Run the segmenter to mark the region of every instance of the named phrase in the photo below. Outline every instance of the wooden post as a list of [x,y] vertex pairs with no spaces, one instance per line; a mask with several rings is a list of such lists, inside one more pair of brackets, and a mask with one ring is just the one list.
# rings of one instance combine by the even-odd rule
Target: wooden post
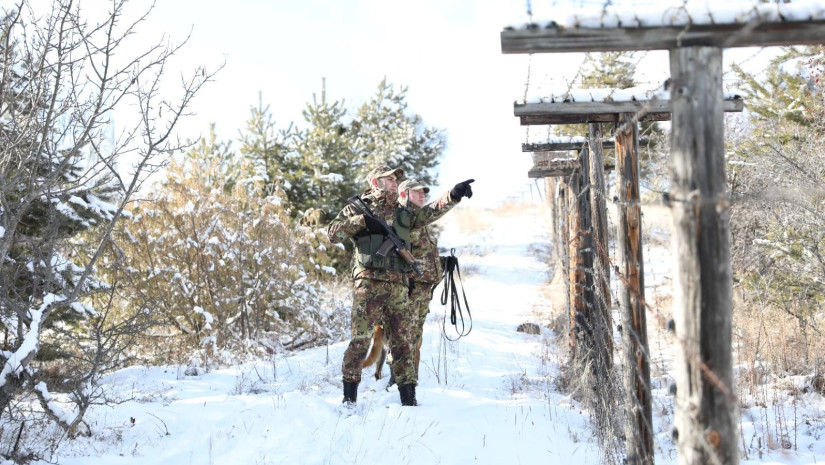
[[604,165],[604,156],[601,125],[597,123],[590,123],[588,144],[590,148],[589,167],[590,202],[592,218],[592,231],[594,290],[594,304],[592,317],[599,337],[594,343],[598,344],[597,352],[605,365],[599,368],[606,375],[613,365],[613,349],[610,283],[610,260],[608,250],[606,196]]
[[579,200],[581,193],[580,172],[575,172],[568,180],[567,204],[568,214],[568,242],[569,284],[570,336],[571,360],[575,361],[579,355],[578,341],[585,336],[582,332],[587,332],[586,317],[586,309],[583,285],[585,281],[584,276],[584,256],[581,252],[583,239],[581,224],[581,206]]
[[[558,256],[558,262],[562,267],[561,273],[568,273],[570,264],[569,257],[569,247],[570,235],[569,220],[568,195],[569,187],[561,178],[559,181],[558,194],[555,199],[559,215],[557,226],[558,233],[556,235],[559,239],[556,248]],[[569,310],[571,307],[571,284],[570,280],[560,276],[565,284],[565,304],[564,308]]]
[[625,409],[627,416],[625,427],[627,465],[652,465],[654,460],[650,382],[650,370],[645,307],[644,302],[644,278],[638,154],[638,125],[632,120],[633,114],[623,114],[617,126],[616,137],[617,191],[618,203],[617,207],[618,227],[617,233],[620,264],[619,295],[623,326],[622,335],[624,362]]
[[551,234],[551,240],[554,245],[558,244],[559,239],[557,226],[559,222],[559,213],[555,197],[555,193],[557,181],[554,177],[548,177],[543,179],[543,182],[545,190],[544,202],[551,208],[551,219],[553,227]]
[[544,202],[550,205],[551,208],[554,208],[554,202],[557,180],[551,177],[549,177],[544,179],[544,183],[545,195]]
[[593,270],[594,256],[593,251],[595,247],[592,234],[592,211],[589,198],[591,194],[590,175],[590,162],[591,152],[589,147],[580,152],[580,170],[578,174],[580,181],[580,193],[577,198],[577,202],[579,210],[579,228],[581,236],[580,247],[578,252],[581,257],[582,274],[580,278],[579,287],[582,295],[584,311],[582,315],[587,324],[586,336],[591,351],[595,348],[594,335],[594,313],[596,300],[594,289],[594,279]]
[[731,337],[732,325],[732,278],[729,243],[729,208],[725,196],[724,125],[722,105],[722,48],[697,46],[671,49],[670,55],[673,110],[671,192],[674,227],[673,244],[676,261],[674,281],[674,318],[679,345],[676,357],[676,379],[677,387],[675,421],[679,463],[683,465],[718,463],[726,465],[738,463],[736,399],[733,392]]

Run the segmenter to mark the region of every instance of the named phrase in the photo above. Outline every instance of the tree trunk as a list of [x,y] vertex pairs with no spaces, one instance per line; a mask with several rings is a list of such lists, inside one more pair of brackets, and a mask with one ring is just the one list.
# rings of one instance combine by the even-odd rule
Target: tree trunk
[[670,50],[673,110],[672,131],[672,207],[674,222],[673,246],[676,263],[674,278],[674,316],[679,346],[676,356],[676,373],[677,387],[675,420],[679,463],[684,465],[713,463],[738,464],[736,399],[733,394],[731,342],[732,312],[732,279],[729,243],[729,210],[725,196],[724,125],[722,106],[722,49],[714,47],[690,47]]

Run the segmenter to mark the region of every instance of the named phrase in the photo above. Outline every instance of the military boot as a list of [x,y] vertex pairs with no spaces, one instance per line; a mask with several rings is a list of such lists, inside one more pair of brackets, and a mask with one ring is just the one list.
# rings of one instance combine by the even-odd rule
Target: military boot
[[355,382],[348,382],[344,381],[343,386],[343,393],[344,397],[342,402],[345,404],[350,404],[355,405],[357,398],[357,389],[359,383]]
[[398,389],[400,396],[402,406],[417,406],[415,391],[416,385],[414,384],[406,384],[404,385],[399,385]]

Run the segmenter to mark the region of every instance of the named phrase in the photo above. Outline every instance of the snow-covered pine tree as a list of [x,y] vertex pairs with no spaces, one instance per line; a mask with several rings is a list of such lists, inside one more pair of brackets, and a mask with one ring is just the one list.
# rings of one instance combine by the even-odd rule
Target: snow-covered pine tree
[[773,329],[782,325],[765,324],[772,329],[762,335],[779,346],[791,349],[800,356],[790,358],[769,353],[759,353],[777,373],[805,374],[822,371],[825,367],[819,354],[824,349],[819,337],[812,337],[825,317],[822,306],[825,301],[825,177],[825,104],[822,99],[825,94],[825,47],[791,48],[775,58],[763,73],[749,73],[740,67],[734,67],[744,94],[748,116],[736,129],[729,143],[728,160],[728,182],[731,199],[735,202],[731,217],[732,263],[736,281],[741,283],[745,294],[760,305],[753,308],[744,305],[736,312],[745,312],[745,318],[759,321],[791,315],[795,320],[798,333],[777,335]]
[[442,130],[425,125],[421,116],[408,111],[406,87],[397,88],[385,79],[379,83],[376,93],[365,103],[359,107],[355,119],[351,124],[354,141],[354,149],[361,161],[353,174],[365,185],[364,179],[371,168],[381,164],[404,169],[406,176],[415,178],[428,186],[436,182],[436,174],[433,170],[437,165],[445,148],[446,138]]
[[[18,11],[10,11],[0,22],[0,120],[0,279],[0,325],[3,329],[3,354],[0,358],[6,365],[22,350],[26,352],[24,359],[6,367],[0,380],[0,411],[5,412],[9,402],[23,389],[32,387],[44,378],[36,369],[46,362],[70,357],[72,348],[55,343],[50,330],[56,325],[76,327],[94,312],[77,301],[101,286],[87,271],[87,265],[72,258],[80,244],[70,241],[83,232],[113,220],[118,209],[112,202],[120,196],[109,176],[94,169],[102,155],[95,152],[101,145],[102,128],[105,123],[101,110],[81,106],[73,109],[73,97],[64,83],[52,81],[55,76],[38,69],[37,57],[29,53],[46,52],[39,43],[28,43],[20,33],[22,19]],[[85,128],[68,117],[74,110],[88,120]],[[49,56],[65,66],[66,56]],[[31,367],[31,371],[23,372],[22,367]]]
[[318,299],[317,269],[307,269],[305,257],[312,246],[303,232],[291,226],[285,192],[267,184],[259,166],[249,161],[241,162],[227,170],[225,144],[203,139],[183,159],[169,164],[166,179],[134,211],[134,216],[118,233],[133,274],[144,277],[137,288],[125,298],[132,305],[155,309],[167,329],[150,334],[148,347],[162,348],[166,359],[188,358],[207,367],[216,356],[227,362],[246,353],[264,354],[266,350],[292,349],[320,342],[328,337]]
[[250,159],[262,165],[267,178],[267,194],[279,188],[288,193],[292,190],[293,182],[297,182],[298,158],[294,148],[297,132],[292,122],[285,129],[279,129],[272,115],[269,105],[264,106],[260,93],[257,106],[250,106],[250,115],[247,121],[245,130],[241,132],[240,137],[241,146],[240,151],[243,158]]
[[[47,6],[21,0],[0,12],[0,203],[0,326],[3,330],[3,350],[0,354],[0,415],[6,427],[0,429],[0,442],[16,445],[1,453],[4,458],[27,460],[37,456],[48,440],[28,431],[34,427],[52,431],[55,424],[70,434],[89,434],[88,426],[81,429],[84,407],[71,396],[68,412],[51,399],[49,381],[68,375],[84,396],[93,391],[102,366],[52,375],[43,370],[47,357],[59,361],[78,357],[77,348],[60,343],[57,332],[81,331],[101,315],[88,304],[89,298],[107,287],[95,278],[97,261],[109,243],[111,230],[146,175],[178,148],[170,136],[198,89],[215,74],[199,68],[183,85],[180,95],[156,103],[166,61],[181,49],[151,44],[131,55],[124,50],[135,32],[135,23],[122,20],[126,2],[116,3],[109,11],[94,11],[92,19],[71,2],[57,1]],[[117,108],[132,105],[119,136],[106,132]],[[118,170],[118,163],[128,154],[131,170]],[[11,434],[31,440],[9,439]],[[68,383],[53,385],[60,390]],[[32,407],[32,398],[41,405]]]
[[346,111],[343,101],[328,101],[326,94],[326,88],[322,88],[320,99],[314,94],[312,102],[308,103],[302,114],[308,127],[300,132],[296,140],[295,149],[297,160],[287,194],[295,211],[295,216],[300,218],[309,215],[319,216],[326,223],[344,204],[347,198],[355,193],[357,182],[352,175],[353,166],[359,164],[353,151],[351,138],[346,126]]
[[[601,52],[586,54],[580,75],[574,85],[586,89],[627,89],[638,85],[635,74],[638,61],[636,54],[628,52]],[[639,137],[647,141],[640,145],[640,176],[642,187],[659,192],[666,185],[668,176],[668,155],[669,147],[666,135],[657,122],[646,121],[639,123]],[[589,131],[586,124],[553,125],[552,130],[556,136],[575,136],[586,137]],[[615,123],[605,123],[601,125],[603,137],[608,137],[615,131]],[[607,149],[604,156],[608,162],[615,159],[614,149]],[[652,89],[664,83],[641,83]]]

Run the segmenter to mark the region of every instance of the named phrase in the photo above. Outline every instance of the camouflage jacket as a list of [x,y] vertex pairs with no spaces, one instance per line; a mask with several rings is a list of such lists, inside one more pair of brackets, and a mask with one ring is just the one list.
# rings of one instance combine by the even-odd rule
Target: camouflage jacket
[[[410,237],[410,246],[412,254],[419,263],[419,267],[423,277],[413,276],[414,281],[425,283],[430,285],[439,283],[443,275],[443,268],[439,259],[439,253],[436,240],[429,226],[424,226],[412,230]],[[419,209],[411,202],[408,206],[414,211]]]
[[[365,225],[364,216],[357,213],[352,205],[348,205],[330,222],[327,233],[332,243],[341,242],[347,239],[352,239],[365,232]],[[436,200],[420,208],[413,211],[411,222],[411,231],[414,235],[418,230],[439,219],[461,201],[453,200],[448,190]],[[395,210],[398,206],[395,198],[390,198],[383,192],[379,190],[373,190],[361,196],[368,205],[375,215],[384,219],[391,225],[395,215]],[[398,271],[377,269],[368,269],[353,265],[352,274],[353,280],[362,278],[400,283],[406,282],[403,272]],[[413,249],[413,255],[419,260],[419,254]]]

